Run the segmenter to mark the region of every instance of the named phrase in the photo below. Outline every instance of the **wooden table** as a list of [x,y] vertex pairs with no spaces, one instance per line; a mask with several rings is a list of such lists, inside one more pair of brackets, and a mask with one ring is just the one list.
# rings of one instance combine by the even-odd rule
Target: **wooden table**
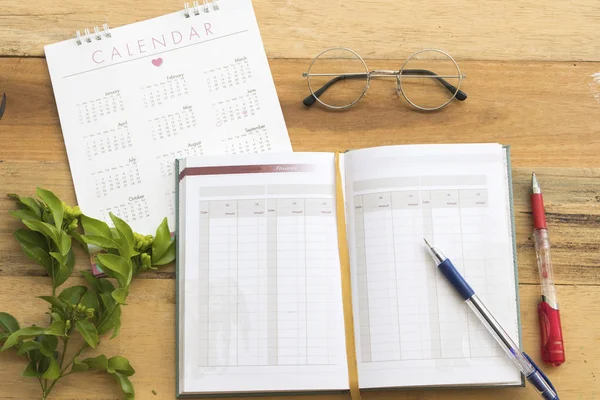
[[[534,169],[543,185],[553,244],[553,257],[566,341],[567,363],[559,368],[545,368],[564,399],[600,399],[600,334],[600,270],[599,266],[600,206],[600,43],[597,36],[600,23],[600,3],[595,1],[551,2],[540,0],[521,2],[454,1],[394,2],[390,0],[327,2],[312,0],[255,0],[255,8],[294,149],[327,151],[390,144],[427,143],[500,142],[512,146],[521,307],[524,347],[539,362],[539,333],[536,306],[540,293],[531,234],[532,224],[528,201],[529,176]],[[113,27],[174,11],[180,4],[159,1],[79,2],[73,0],[28,2],[0,0],[0,91],[8,95],[7,111],[0,121],[0,191],[32,195],[37,185],[54,190],[63,200],[76,202],[56,109],[43,54],[43,45],[71,37],[75,30],[109,22]],[[317,51],[337,45],[350,46],[364,56],[371,68],[397,69],[406,55],[425,47],[443,48],[456,57],[467,76],[463,86],[470,98],[462,104],[455,103],[438,113],[418,113],[396,98],[394,87],[388,82],[375,82],[364,100],[349,112],[328,112],[320,108],[305,109],[300,102],[308,92],[301,74]],[[133,377],[138,399],[175,399],[175,306],[174,269],[172,265],[163,271],[147,274],[136,282],[124,313],[120,337],[102,344],[105,353],[126,355],[138,371]],[[20,225],[6,213],[15,206],[9,198],[0,195],[0,310],[15,314],[23,324],[44,323],[41,301],[32,296],[49,293],[49,280],[22,253],[11,233]],[[363,399],[536,399],[533,391],[520,388],[498,389],[466,389],[412,390],[363,393]],[[58,385],[51,399],[120,399],[118,388],[107,375],[99,374],[71,375]],[[19,377],[24,365],[19,357],[6,353],[0,355],[0,399],[39,399],[37,382]],[[77,271],[89,268],[81,253]],[[311,397],[315,399],[343,399],[341,395]]]

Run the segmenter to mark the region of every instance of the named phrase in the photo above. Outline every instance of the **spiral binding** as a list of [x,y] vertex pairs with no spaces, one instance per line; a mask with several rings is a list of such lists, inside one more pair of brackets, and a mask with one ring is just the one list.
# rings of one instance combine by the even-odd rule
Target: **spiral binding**
[[87,28],[85,28],[82,36],[81,31],[77,30],[76,33],[76,42],[78,46],[82,45],[84,43],[90,43],[94,40],[102,40],[103,37],[110,38],[112,35],[108,24],[104,23],[102,27],[102,31],[101,32],[100,27],[96,26],[93,29],[93,33]]
[[193,11],[193,15],[197,16],[201,13],[207,13],[211,12],[211,6],[213,12],[219,10],[219,0],[212,0],[210,1],[206,0],[202,0],[202,2],[198,1],[194,1],[191,4],[187,2],[184,3],[184,16],[189,19]]
[[[220,9],[219,0],[204,0],[200,1],[194,1],[191,4],[187,2],[184,3],[184,16],[189,19],[192,15],[197,16],[203,13],[207,13],[217,11]],[[94,40],[98,41],[103,39],[103,37],[108,38],[112,37],[110,29],[107,23],[104,23],[101,30],[99,26],[95,26],[92,33],[87,27],[83,31],[83,36],[80,30],[76,30],[76,42],[79,47],[85,43],[90,43]]]

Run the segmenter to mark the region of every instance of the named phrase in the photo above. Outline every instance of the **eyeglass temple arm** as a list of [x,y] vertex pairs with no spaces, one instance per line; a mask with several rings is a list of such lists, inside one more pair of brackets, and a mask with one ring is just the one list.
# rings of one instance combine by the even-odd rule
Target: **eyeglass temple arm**
[[325,84],[319,89],[312,94],[311,94],[303,100],[303,104],[308,107],[313,105],[316,101],[316,99],[322,95],[327,89],[337,82],[342,80],[349,79],[364,79],[369,75],[365,73],[366,74],[362,74],[340,75],[335,77]]
[[[467,95],[463,91],[459,90],[453,85],[448,82],[444,79],[440,77],[434,78],[447,89],[451,93],[456,93],[456,99],[462,101],[467,100]],[[428,70],[416,69],[411,69],[409,70],[403,70],[402,75],[406,74],[407,75],[437,75],[433,72]]]
[[[318,97],[320,97],[327,89],[340,80],[349,79],[365,79],[369,74],[352,74],[350,75],[340,75],[332,79],[312,94],[308,96],[303,100],[303,104],[308,107],[313,105]],[[456,91],[456,87],[451,84],[442,78],[434,78],[443,85],[446,89],[452,93],[456,93],[456,97],[458,100],[463,101],[467,99],[467,94],[460,90]],[[437,75],[433,72],[428,70],[403,70],[401,74],[428,75]]]

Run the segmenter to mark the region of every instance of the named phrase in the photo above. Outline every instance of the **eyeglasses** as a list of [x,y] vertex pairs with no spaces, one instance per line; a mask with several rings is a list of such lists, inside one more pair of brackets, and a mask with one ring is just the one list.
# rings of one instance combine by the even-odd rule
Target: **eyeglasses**
[[461,101],[466,99],[467,95],[459,89],[461,81],[467,76],[462,74],[456,61],[444,51],[435,49],[427,49],[416,52],[409,57],[398,71],[390,70],[377,70],[369,71],[363,58],[351,49],[338,47],[325,50],[316,56],[303,76],[307,79],[308,86],[311,94],[303,100],[303,104],[308,107],[317,102],[329,108],[336,109],[346,109],[354,105],[364,96],[368,89],[372,78],[396,78],[396,91],[398,95],[402,95],[412,106],[420,110],[431,111],[441,109],[450,103],[455,98]]

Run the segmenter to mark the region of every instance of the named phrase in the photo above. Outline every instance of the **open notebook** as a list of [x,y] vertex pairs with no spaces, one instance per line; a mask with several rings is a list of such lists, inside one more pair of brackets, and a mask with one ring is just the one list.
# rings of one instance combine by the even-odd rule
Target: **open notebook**
[[[515,341],[520,342],[508,150],[497,144],[474,145],[436,145],[383,147],[351,151],[339,156],[342,181],[336,192],[336,155],[329,153],[271,154],[189,158],[178,161],[178,396],[235,393],[347,391],[356,372],[346,354],[346,341],[355,344],[360,389],[419,386],[484,385],[522,385],[520,372],[512,365],[480,323],[435,268],[423,244],[423,236],[434,243],[448,255]],[[347,232],[350,265],[339,265],[338,232]],[[354,326],[344,326],[343,304],[351,300]],[[345,194],[345,210],[336,218],[336,197]],[[342,281],[351,280],[351,298],[342,298]]]

